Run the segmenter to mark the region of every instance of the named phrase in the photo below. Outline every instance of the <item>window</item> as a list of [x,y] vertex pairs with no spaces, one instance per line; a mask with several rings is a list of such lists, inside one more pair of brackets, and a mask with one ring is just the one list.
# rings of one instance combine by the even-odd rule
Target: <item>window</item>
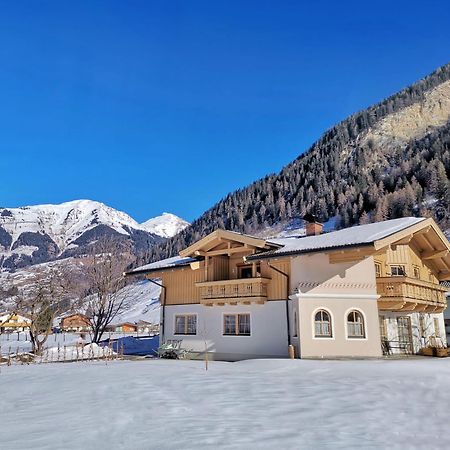
[[404,276],[406,275],[405,270],[405,266],[403,265],[392,265],[391,268],[391,276]]
[[239,278],[252,278],[252,267],[250,266],[239,267]]
[[354,310],[349,313],[347,317],[347,334],[348,338],[365,338],[364,320],[362,314],[358,311]]
[[420,279],[420,268],[417,266],[413,266],[413,277],[417,279]]
[[404,353],[412,353],[412,334],[411,319],[408,315],[403,317],[398,317],[397,320],[398,338],[400,347]]
[[[240,265],[242,266],[238,266],[238,277],[241,279],[249,278],[253,278],[253,266],[251,265]],[[256,264],[256,277],[260,277],[261,275],[260,264]]]
[[297,312],[295,309],[294,314],[294,333],[293,337],[298,337],[298,331],[297,333],[298,325],[298,321]]
[[228,314],[224,315],[224,328],[223,335],[239,335],[250,336],[250,314]]
[[375,262],[375,271],[376,277],[381,277],[381,264],[379,262]]
[[433,319],[434,323],[435,335],[436,337],[440,337],[440,327],[439,318],[435,318]]
[[196,328],[197,326],[197,316],[193,314],[189,314],[185,315],[175,315],[175,334],[190,335],[195,335],[197,332]]
[[332,328],[330,316],[328,312],[324,310],[319,310],[315,315],[314,321],[315,323],[315,337],[321,338],[322,337],[332,337]]

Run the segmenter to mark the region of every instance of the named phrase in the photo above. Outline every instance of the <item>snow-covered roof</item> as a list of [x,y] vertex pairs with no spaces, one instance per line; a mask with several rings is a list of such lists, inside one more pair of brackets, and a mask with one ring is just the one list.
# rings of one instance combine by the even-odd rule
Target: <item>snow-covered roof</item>
[[189,265],[189,264],[198,260],[194,258],[176,256],[142,266],[136,268],[126,273],[129,274],[136,274],[149,272],[158,270],[163,269]]
[[[365,245],[369,245],[379,240],[387,237],[425,220],[425,218],[408,217],[352,227],[318,235],[312,236],[271,239],[266,242],[279,247],[269,250],[263,251],[247,257],[247,260],[254,260],[262,258],[274,257],[293,254],[305,253],[329,249]],[[198,261],[196,258],[176,256],[139,267],[128,272],[128,274],[134,274],[145,273],[165,269],[186,266],[193,262]]]
[[247,257],[248,260],[299,253],[305,253],[327,249],[371,244],[378,240],[382,239],[420,222],[425,218],[406,217],[397,219],[357,226],[319,235],[293,238],[273,239],[274,242],[283,246],[281,248],[260,253]]

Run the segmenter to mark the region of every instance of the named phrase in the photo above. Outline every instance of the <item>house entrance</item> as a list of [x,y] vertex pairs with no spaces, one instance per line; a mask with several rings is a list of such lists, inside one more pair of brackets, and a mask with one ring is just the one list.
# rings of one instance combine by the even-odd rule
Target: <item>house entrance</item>
[[397,327],[398,331],[399,347],[400,353],[411,354],[413,353],[412,338],[412,333],[411,318],[407,316],[397,317]]

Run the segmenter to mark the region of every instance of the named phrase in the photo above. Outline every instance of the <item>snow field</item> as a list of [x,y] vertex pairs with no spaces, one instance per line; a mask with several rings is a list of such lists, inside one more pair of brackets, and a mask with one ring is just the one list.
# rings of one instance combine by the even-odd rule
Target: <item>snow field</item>
[[275,360],[257,360],[234,363],[210,362],[207,372],[202,361],[170,361],[164,360],[97,362],[1,367],[0,379],[3,404],[8,406],[0,409],[0,422],[2,426],[2,444],[9,449],[29,448],[38,449],[119,449],[126,448],[149,449],[238,449],[393,448],[425,448],[429,449],[448,448],[447,428],[450,393],[450,359],[413,358],[406,360],[337,361]]

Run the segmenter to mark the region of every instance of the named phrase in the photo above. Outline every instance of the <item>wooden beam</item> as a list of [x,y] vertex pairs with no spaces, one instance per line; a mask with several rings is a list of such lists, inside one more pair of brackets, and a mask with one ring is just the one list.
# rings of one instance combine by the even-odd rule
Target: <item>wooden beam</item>
[[432,228],[431,225],[429,225],[425,227],[420,230],[417,231],[413,234],[417,235],[420,235],[427,234],[431,229]]
[[421,253],[421,259],[426,260],[438,258],[441,258],[446,256],[450,253],[449,252],[448,250],[440,250],[442,251],[436,250],[432,250],[434,251],[425,251]]
[[378,300],[378,308],[381,310],[402,310],[403,306],[407,303],[404,301],[392,301],[386,300],[388,301],[382,300]]
[[373,255],[374,251],[374,247],[364,247],[360,248],[329,252],[328,251],[328,255],[330,264],[334,264],[336,263],[357,261],[365,259],[368,256]]
[[404,306],[403,306],[402,310],[405,311],[414,311],[416,308],[418,304],[419,303],[409,302]]
[[424,312],[426,310],[427,306],[426,304],[417,304],[416,309],[415,307],[415,312]]
[[415,235],[411,234],[407,236],[406,236],[399,240],[394,242],[392,245],[394,246],[401,245],[406,245],[410,243],[413,238],[413,236]]
[[440,271],[437,275],[437,277],[439,281],[443,281],[450,280],[450,271]]
[[250,248],[238,247],[234,247],[236,248],[232,248],[228,249],[228,248],[207,252],[208,257],[209,256],[222,255],[229,255],[237,253],[248,252]]

